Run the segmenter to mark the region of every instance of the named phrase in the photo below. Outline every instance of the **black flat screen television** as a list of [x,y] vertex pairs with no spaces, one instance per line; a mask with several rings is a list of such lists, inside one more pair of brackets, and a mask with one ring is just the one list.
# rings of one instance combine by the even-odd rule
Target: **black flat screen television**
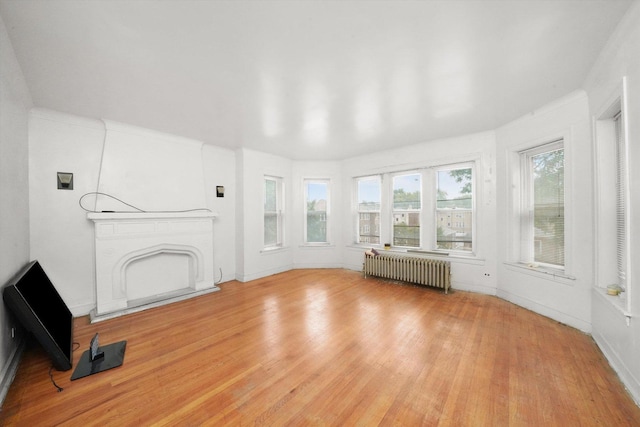
[[40,265],[37,260],[29,263],[6,285],[3,291],[3,298],[7,306],[26,330],[32,334],[48,354],[52,360],[54,367],[59,370],[64,371],[71,369],[72,365],[73,329],[73,317],[69,309]]

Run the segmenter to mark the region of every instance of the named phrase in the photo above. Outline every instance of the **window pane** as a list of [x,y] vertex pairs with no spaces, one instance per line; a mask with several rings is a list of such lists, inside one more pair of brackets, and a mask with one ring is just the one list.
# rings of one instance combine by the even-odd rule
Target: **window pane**
[[472,168],[464,168],[466,169],[442,170],[437,172],[437,209],[455,209],[457,208],[472,209]]
[[626,188],[628,187],[626,175],[626,141],[623,131],[623,119],[620,111],[614,117],[614,122],[616,146],[616,246],[616,256],[618,275],[618,283],[626,292],[627,282],[627,212]]
[[306,220],[306,230],[307,232],[306,241],[311,243],[322,242],[327,242],[326,228],[327,214],[328,187],[327,183],[317,183],[309,182],[305,184],[307,197],[306,204],[307,215]]
[[461,169],[443,170],[437,172],[436,225],[437,249],[471,251],[473,247],[472,243],[473,229],[473,204],[472,171],[470,167]]
[[380,216],[381,194],[381,184],[378,177],[372,177],[370,178],[361,178],[357,180],[358,194],[358,243],[363,243],[380,244]]
[[358,179],[358,211],[380,211],[381,191],[380,181],[376,178]]
[[264,246],[272,246],[277,245],[277,213],[265,213],[264,220]]
[[393,210],[417,210],[421,209],[421,176],[418,174],[407,175],[397,176],[393,178]]
[[265,212],[276,212],[276,198],[277,188],[276,181],[271,179],[265,179],[265,199],[264,208]]
[[420,247],[420,220],[421,198],[421,174],[407,174],[393,177],[393,246],[399,246]]
[[556,265],[564,265],[564,149],[552,151],[531,156],[533,177],[534,221],[534,260],[538,262]]
[[277,246],[282,244],[282,221],[283,215],[282,208],[283,184],[281,178],[265,177],[264,182],[265,189],[264,202],[264,247]]
[[394,212],[393,237],[393,245],[398,246],[420,247],[420,213],[416,212],[400,213]]
[[365,243],[380,244],[380,214],[377,212],[373,212],[369,213],[359,213],[359,243]]

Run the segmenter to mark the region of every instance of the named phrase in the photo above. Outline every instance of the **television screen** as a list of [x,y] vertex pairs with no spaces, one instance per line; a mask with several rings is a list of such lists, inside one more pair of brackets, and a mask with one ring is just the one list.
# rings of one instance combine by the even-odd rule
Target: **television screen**
[[71,369],[72,365],[73,330],[73,316],[44,271],[37,261],[32,261],[27,265],[8,283],[3,292],[3,298],[6,305],[28,332],[32,333],[52,359],[55,368],[62,371]]

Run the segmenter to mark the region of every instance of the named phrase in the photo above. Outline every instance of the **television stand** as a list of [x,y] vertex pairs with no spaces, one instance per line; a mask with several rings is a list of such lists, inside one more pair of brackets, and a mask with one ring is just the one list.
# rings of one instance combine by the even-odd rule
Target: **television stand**
[[126,346],[126,341],[122,341],[100,347],[98,343],[98,334],[96,334],[91,341],[90,348],[83,353],[71,377],[71,381],[111,369],[123,365],[124,357]]

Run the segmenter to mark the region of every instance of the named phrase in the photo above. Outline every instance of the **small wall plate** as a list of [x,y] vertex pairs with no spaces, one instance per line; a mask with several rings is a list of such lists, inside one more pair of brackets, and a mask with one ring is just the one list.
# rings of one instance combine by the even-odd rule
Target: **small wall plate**
[[57,188],[60,189],[69,190],[73,190],[73,173],[57,172]]

